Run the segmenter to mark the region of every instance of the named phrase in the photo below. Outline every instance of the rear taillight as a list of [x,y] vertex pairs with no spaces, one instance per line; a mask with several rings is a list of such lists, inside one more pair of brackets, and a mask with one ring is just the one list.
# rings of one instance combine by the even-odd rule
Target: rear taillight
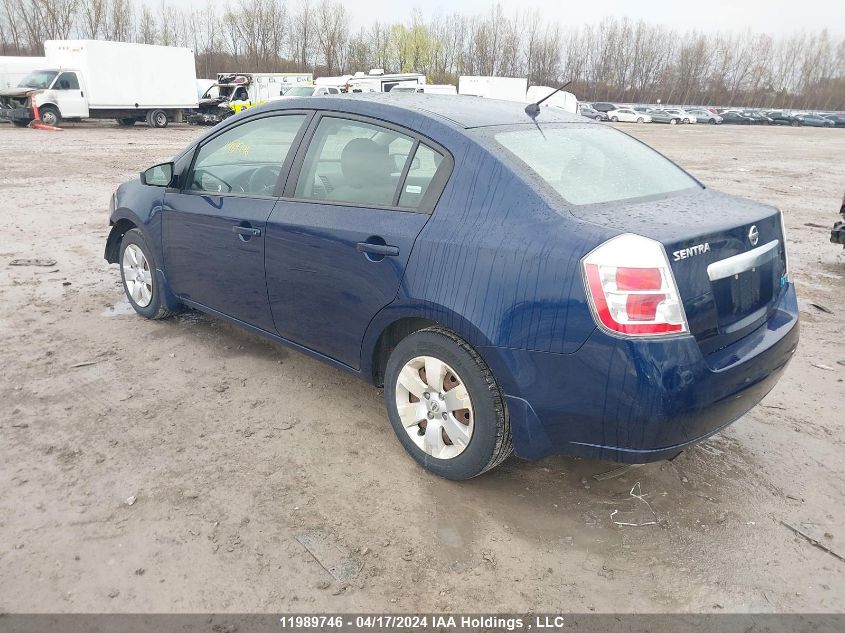
[[588,299],[598,325],[612,334],[630,336],[654,336],[683,333],[689,331],[680,296],[665,251],[660,243],[638,235],[625,234],[605,242],[583,258],[582,265]]
[[785,222],[783,212],[779,211],[781,231],[781,236],[783,247],[783,266],[784,268],[783,281],[786,282],[790,281],[789,272],[789,262],[787,248],[787,243],[785,229]]

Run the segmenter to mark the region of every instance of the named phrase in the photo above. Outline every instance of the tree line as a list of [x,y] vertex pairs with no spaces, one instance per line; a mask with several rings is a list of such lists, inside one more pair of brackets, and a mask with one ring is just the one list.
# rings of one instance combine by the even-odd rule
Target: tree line
[[387,72],[422,72],[430,82],[455,84],[459,75],[527,76],[530,85],[554,85],[573,79],[571,91],[584,100],[761,107],[845,110],[845,38],[836,39],[826,30],[775,36],[751,31],[683,32],[647,22],[609,17],[596,24],[572,25],[546,20],[540,11],[524,11],[509,15],[496,3],[484,14],[427,14],[415,9],[404,22],[389,23],[376,19],[354,30],[350,13],[339,0],[235,0],[223,5],[210,0],[201,8],[184,9],[167,2],[154,6],[132,0],[0,0],[0,55],[35,55],[43,53],[42,42],[48,39],[101,39],[191,47],[196,55],[198,77],[213,77],[219,71],[311,71],[317,76],[347,74],[381,67]]

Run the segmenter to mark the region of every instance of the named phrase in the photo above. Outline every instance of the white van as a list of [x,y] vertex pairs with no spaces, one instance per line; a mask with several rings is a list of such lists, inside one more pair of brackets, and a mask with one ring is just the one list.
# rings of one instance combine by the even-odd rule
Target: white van
[[418,73],[405,73],[385,74],[383,69],[373,69],[367,74],[360,72],[355,73],[347,82],[347,92],[351,93],[372,92],[389,92],[394,88],[398,86],[411,86],[426,85],[426,76]]

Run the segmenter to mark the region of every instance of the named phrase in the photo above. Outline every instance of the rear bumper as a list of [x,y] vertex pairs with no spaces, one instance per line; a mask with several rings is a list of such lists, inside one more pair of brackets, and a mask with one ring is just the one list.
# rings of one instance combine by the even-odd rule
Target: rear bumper
[[33,108],[23,107],[18,108],[0,108],[0,119],[11,121],[30,121],[34,119]]
[[708,437],[747,413],[775,386],[796,348],[799,336],[797,300],[791,284],[784,292],[777,309],[763,326],[727,347],[704,357],[692,335],[656,341],[617,339],[596,330],[576,353],[566,355],[497,348],[480,348],[505,392],[511,418],[516,454],[533,460],[555,453],[567,453],[628,463],[641,463],[671,458],[687,447]]

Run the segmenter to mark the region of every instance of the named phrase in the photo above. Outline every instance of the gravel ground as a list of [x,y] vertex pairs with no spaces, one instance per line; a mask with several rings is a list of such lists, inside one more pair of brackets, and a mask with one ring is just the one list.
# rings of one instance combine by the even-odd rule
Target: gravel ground
[[[389,427],[379,391],[310,358],[195,312],[157,323],[134,316],[122,296],[118,270],[102,260],[109,195],[118,183],[173,155],[201,130],[188,127],[120,129],[112,125],[71,124],[60,134],[0,126],[2,217],[0,256],[0,612],[131,612],[374,610],[677,612],[833,612],[845,606],[845,563],[787,529],[785,521],[845,556],[845,421],[844,416],[845,256],[827,240],[845,185],[845,130],[637,125],[623,127],[674,159],[710,186],[777,205],[785,211],[792,269],[802,305],[802,341],[785,377],[763,403],[736,424],[670,463],[650,464],[601,482],[592,476],[614,469],[610,463],[558,456],[533,464],[513,459],[479,479],[457,484],[427,475],[406,456]],[[11,267],[14,258],[55,258],[54,267]]]

